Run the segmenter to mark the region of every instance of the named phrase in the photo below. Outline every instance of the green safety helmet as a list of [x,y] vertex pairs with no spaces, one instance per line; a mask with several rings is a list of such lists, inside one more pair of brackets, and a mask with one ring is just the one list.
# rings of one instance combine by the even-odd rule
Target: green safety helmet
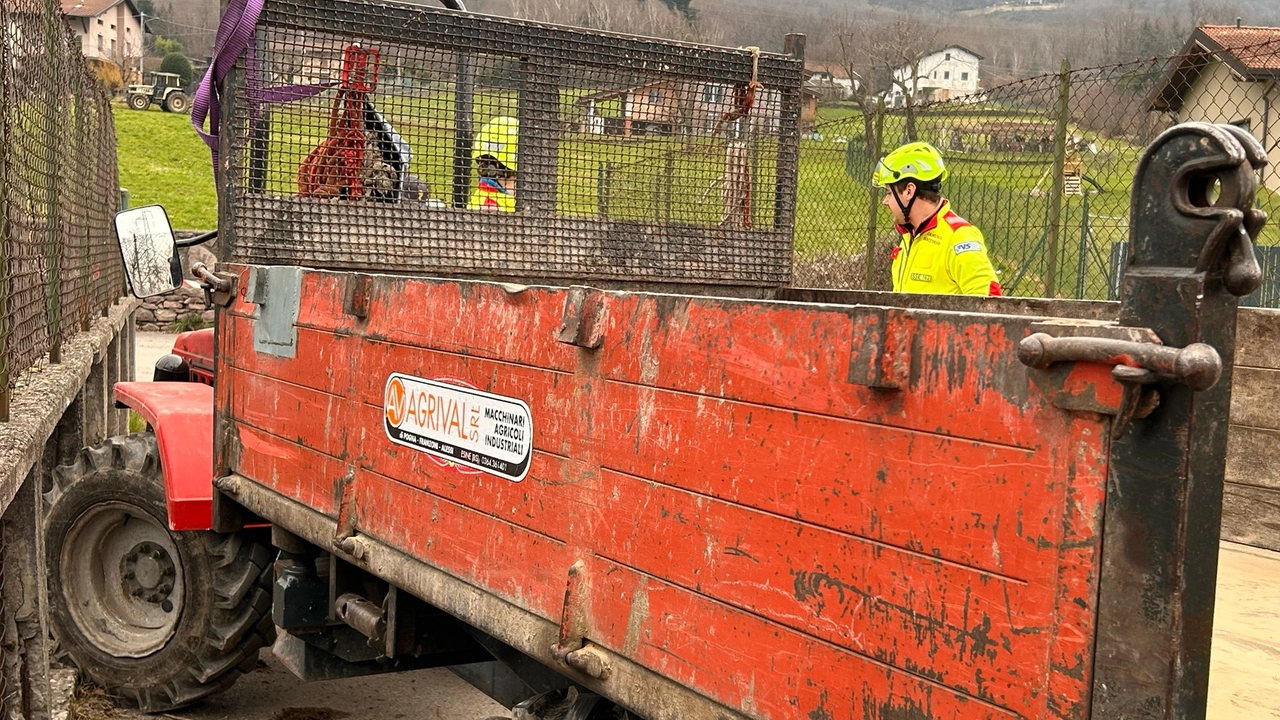
[[871,179],[876,187],[885,187],[905,179],[914,179],[923,183],[940,182],[948,178],[948,172],[941,154],[934,146],[926,142],[914,142],[899,147],[880,160]]
[[514,172],[518,170],[518,153],[519,123],[517,119],[507,116],[498,116],[488,121],[475,136],[471,154],[473,161],[488,156]]

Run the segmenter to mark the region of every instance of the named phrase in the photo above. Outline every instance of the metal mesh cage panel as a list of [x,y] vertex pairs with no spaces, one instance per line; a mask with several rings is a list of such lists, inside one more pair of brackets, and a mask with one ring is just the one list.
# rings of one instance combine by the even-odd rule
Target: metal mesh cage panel
[[53,0],[8,0],[0,5],[0,162],[0,421],[7,415],[6,397],[18,374],[59,346],[63,338],[115,301],[121,294],[123,277],[111,227],[111,215],[119,201],[114,132],[108,97],[81,54],[81,45]]
[[801,64],[797,58],[586,32],[520,21],[393,4],[281,0],[267,3],[252,50],[232,75],[223,221],[233,261],[386,271],[512,277],[779,286],[790,280]]

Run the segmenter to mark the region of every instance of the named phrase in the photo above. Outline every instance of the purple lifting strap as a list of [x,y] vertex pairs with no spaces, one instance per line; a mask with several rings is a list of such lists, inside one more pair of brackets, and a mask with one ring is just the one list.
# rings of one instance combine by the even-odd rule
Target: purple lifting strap
[[[191,112],[191,122],[197,133],[210,149],[216,179],[219,159],[218,143],[222,84],[228,72],[242,53],[246,55],[247,77],[246,83],[251,115],[256,117],[258,106],[263,103],[281,103],[313,97],[338,84],[334,82],[305,85],[278,86],[265,89],[259,88],[252,42],[256,25],[264,6],[264,0],[230,0],[217,30],[211,63],[197,88]],[[209,129],[207,133],[203,128],[207,118]],[[222,187],[215,182],[219,194]]]

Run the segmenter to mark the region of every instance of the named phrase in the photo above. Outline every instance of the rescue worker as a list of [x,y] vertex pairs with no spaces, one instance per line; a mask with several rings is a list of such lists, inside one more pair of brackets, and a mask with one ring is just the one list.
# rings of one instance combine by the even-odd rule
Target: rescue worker
[[500,115],[488,121],[475,136],[472,148],[472,158],[478,169],[479,181],[469,197],[468,208],[506,212],[515,212],[516,175],[518,168],[518,148],[519,126],[517,119]]
[[872,178],[875,186],[885,188],[886,192],[883,202],[893,214],[901,239],[899,246],[892,250],[892,287],[895,292],[997,296],[1002,294],[999,281],[988,254],[982,234],[978,229],[952,211],[949,203],[941,194],[941,184],[949,174],[939,150],[925,142],[914,142],[899,147],[880,160]]

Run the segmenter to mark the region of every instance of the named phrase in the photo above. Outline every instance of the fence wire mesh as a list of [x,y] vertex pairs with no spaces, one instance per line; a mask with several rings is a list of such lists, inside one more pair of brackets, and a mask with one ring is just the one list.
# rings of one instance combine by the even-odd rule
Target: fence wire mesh
[[[1114,300],[1126,242],[1133,174],[1144,147],[1164,129],[1185,121],[1232,123],[1251,131],[1266,147],[1272,164],[1261,173],[1257,203],[1273,217],[1280,208],[1280,142],[1280,41],[1226,33],[1218,39],[1225,49],[1077,70],[1026,79],[966,97],[932,101],[923,89],[929,83],[928,68],[922,69],[920,96],[910,106],[900,92],[895,107],[882,108],[876,97],[868,99],[866,112],[856,101],[816,107],[813,122],[802,129],[796,232],[796,285],[865,288],[867,251],[873,258],[872,289],[889,289],[889,253],[899,242],[889,210],[879,205],[885,192],[869,183],[877,159],[901,143],[923,139],[941,149],[951,172],[942,189],[956,212],[982,229],[1006,294]],[[1245,304],[1256,304],[1261,296],[1275,297],[1279,280],[1269,246],[1280,245],[1280,226],[1273,222],[1261,235],[1259,253],[1270,272],[1262,290]]]
[[789,279],[802,62],[789,56],[710,48],[403,5],[319,0],[268,0],[252,55],[242,62],[231,116],[229,197],[223,222],[232,227],[232,258],[252,262],[298,262],[327,267],[565,279],[576,278],[777,286]]
[[107,97],[81,55],[81,42],[66,23],[56,0],[5,0],[0,5],[0,193],[0,420],[7,420],[7,396],[18,374],[51,351],[56,358],[62,339],[119,297],[123,281],[110,223],[119,196],[113,124]]

